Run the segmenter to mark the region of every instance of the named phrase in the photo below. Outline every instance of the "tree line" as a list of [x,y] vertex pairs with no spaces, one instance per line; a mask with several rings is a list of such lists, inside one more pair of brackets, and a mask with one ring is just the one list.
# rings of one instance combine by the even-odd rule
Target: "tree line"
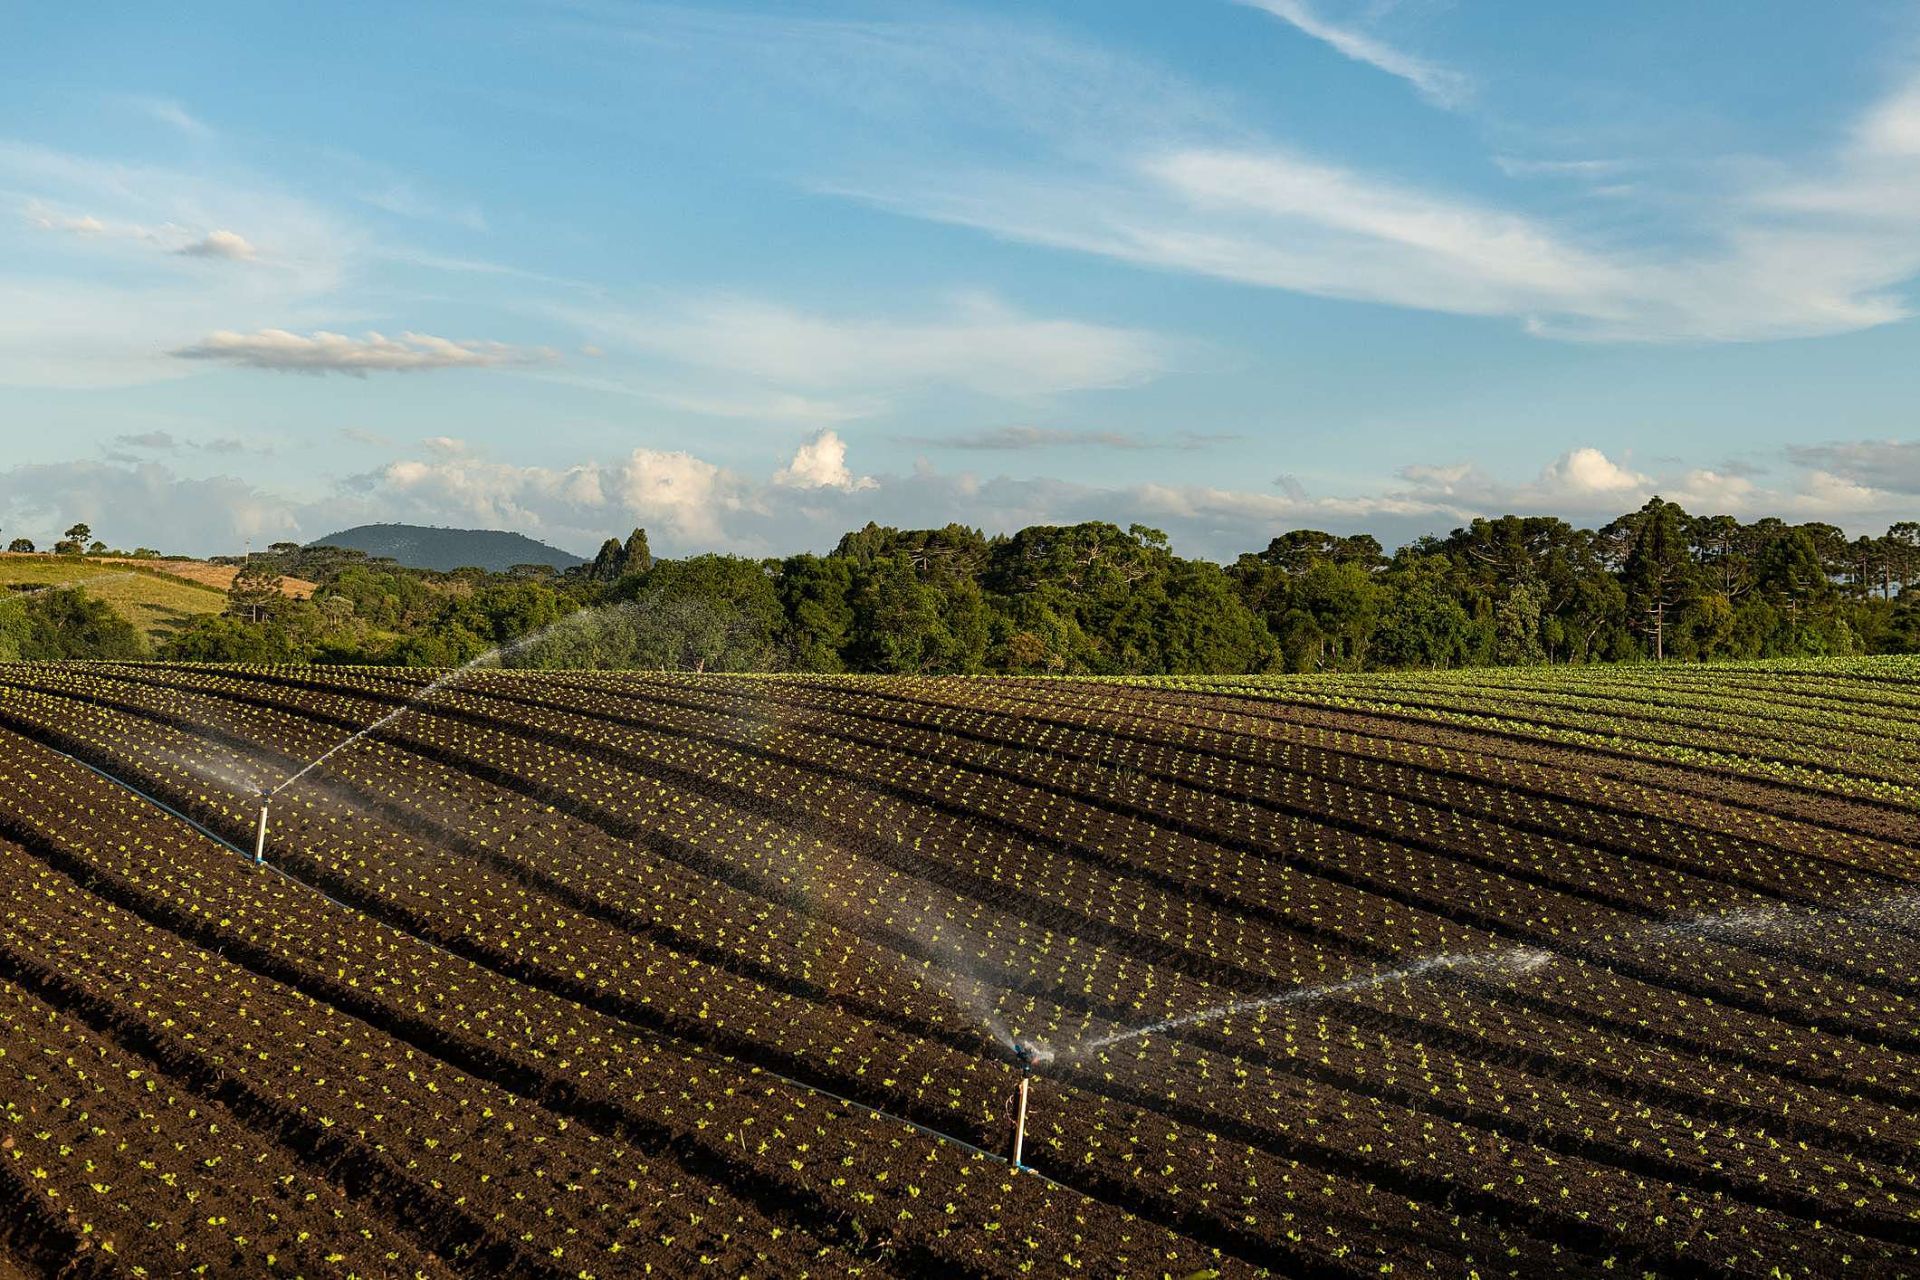
[[[1657,498],[1595,530],[1543,515],[1486,519],[1385,552],[1377,538],[1294,529],[1225,565],[1174,555],[1162,531],[1092,522],[991,536],[958,524],[917,531],[870,525],[846,535],[830,553],[759,559],[715,554],[656,559],[642,530],[606,542],[594,560],[566,572],[524,565],[505,573],[417,571],[340,548],[279,544],[240,563],[225,615],[196,618],[159,643],[154,655],[176,659],[458,665],[499,649],[504,664],[716,671],[1073,674],[1219,674],[1920,652],[1920,522],[1897,523],[1882,536],[1850,538],[1830,524],[1694,516]],[[292,600],[277,589],[281,574],[318,582],[311,599]]]

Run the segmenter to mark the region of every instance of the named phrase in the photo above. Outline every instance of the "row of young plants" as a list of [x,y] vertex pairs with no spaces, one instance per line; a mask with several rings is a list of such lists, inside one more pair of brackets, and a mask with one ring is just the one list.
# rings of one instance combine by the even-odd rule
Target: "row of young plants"
[[[1167,1125],[1164,1120],[1141,1126],[1127,1118],[1130,1109],[1078,1103],[1068,1110],[1069,1115],[1088,1115],[1092,1125],[1085,1150],[1105,1154],[1094,1135],[1100,1132],[1129,1132],[1129,1128],[1139,1128],[1140,1132],[1164,1133],[1167,1146],[1198,1149],[1198,1144],[1183,1134],[1179,1125]],[[1181,1197],[1181,1187],[1191,1178],[1198,1181],[1202,1190],[1216,1186],[1220,1175],[1190,1168],[1185,1161],[1178,1170],[1170,1163],[1162,1169],[1150,1166],[1137,1173],[1129,1172],[1129,1176],[1147,1184],[1146,1191],[1132,1184],[1117,1184],[1132,1200],[1145,1194],[1149,1196]],[[1285,1193],[1292,1200],[1292,1180],[1283,1180],[1274,1169],[1262,1168],[1238,1174],[1238,1184],[1259,1193],[1241,1196],[1249,1202],[1241,1209],[1264,1209],[1274,1197]],[[1287,1203],[1281,1203],[1273,1213],[1237,1213],[1235,1221],[1294,1221],[1299,1214]],[[1403,1242],[1407,1237],[1399,1225],[1372,1234],[1380,1242]],[[1096,1166],[1084,1173],[1092,1178],[1112,1180],[1112,1175]],[[1251,1155],[1235,1155],[1237,1165],[1249,1165]],[[1328,1229],[1324,1226],[1313,1232],[1313,1238],[1325,1238]],[[1129,1161],[1134,1158],[1124,1154],[1133,1144],[1127,1148],[1119,1148],[1122,1157],[1107,1157]],[[1152,1190],[1153,1182],[1166,1182],[1165,1190]],[[1262,1157],[1257,1165],[1274,1165],[1270,1157]],[[1222,1150],[1234,1156],[1238,1148],[1228,1146]],[[1341,1244],[1342,1251],[1352,1251],[1354,1244]],[[1370,1253],[1378,1253],[1383,1244],[1369,1247]],[[1342,1151],[1337,1143],[1328,1151]],[[1068,1173],[1082,1173],[1069,1165]],[[1459,1237],[1459,1229],[1456,1225],[1452,1233]],[[1170,1209],[1179,1209],[1179,1203],[1173,1203]],[[1502,1249],[1516,1245],[1500,1245]],[[885,1080],[884,1084],[891,1084],[892,1080]],[[1395,1243],[1393,1247],[1406,1247]],[[717,1018],[723,1011],[716,1011]]]
[[1252,714],[1245,709],[1156,691],[1055,681],[986,687],[915,678],[855,683],[797,678],[738,685],[742,695],[803,697],[865,716],[877,716],[982,738],[1019,739],[1030,747],[1150,773],[1166,769],[1166,753],[1197,757],[1223,772],[1219,782],[1191,766],[1176,775],[1197,785],[1221,786],[1258,796],[1241,777],[1241,765],[1338,778],[1375,791],[1402,795],[1530,829],[1545,828],[1610,851],[1663,860],[1787,892],[1806,894],[1809,878],[1818,896],[1841,902],[1910,876],[1910,858],[1900,845],[1838,833],[1772,813],[1734,807],[1699,796],[1594,773],[1591,758],[1566,757],[1552,764],[1496,754],[1485,739],[1471,747],[1396,738],[1327,723]]
[[344,1188],[301,1167],[271,1136],[256,1131],[223,1106],[187,1089],[145,1057],[133,1055],[10,983],[0,981],[0,1183],[10,1192],[10,1216],[20,1239],[47,1274],[391,1276],[421,1280],[454,1274],[405,1233],[376,1218],[351,1211]]
[[[1538,1092],[1538,1090],[1528,1090],[1528,1092]],[[1735,1162],[1738,1163],[1738,1161]]]
[[1644,723],[1628,729],[1611,716],[1554,709],[1508,692],[1479,695],[1390,685],[1360,686],[1323,679],[1170,677],[1154,679],[1150,687],[1167,687],[1393,715],[1659,759],[1783,782],[1808,790],[1907,805],[1920,798],[1910,773],[1836,750],[1822,750],[1821,735],[1810,734],[1798,745],[1758,746],[1735,725],[1723,731],[1693,729],[1689,717],[1678,714],[1656,726]]
[[[1167,814],[1206,840],[1255,843],[1274,812],[1289,818],[1299,812],[1505,870],[1496,854],[1515,849],[1514,869],[1549,888],[1561,888],[1638,916],[1714,917],[1747,912],[1743,929],[1766,946],[1792,931],[1802,957],[1823,961],[1839,974],[1902,984],[1901,940],[1885,930],[1832,935],[1786,909],[1792,902],[1853,905],[1879,901],[1889,882],[1835,869],[1823,885],[1793,874],[1783,858],[1755,851],[1731,878],[1713,850],[1685,859],[1669,848],[1661,859],[1637,858],[1623,839],[1607,851],[1546,835],[1558,811],[1533,814],[1527,823],[1495,825],[1462,813],[1461,784],[1449,781],[1431,799],[1409,800],[1396,790],[1353,785],[1330,770],[1251,768],[1229,757],[1128,743],[1125,770],[1114,770],[1111,741],[1062,733],[1014,747],[1019,725],[1012,717],[965,713],[921,724],[865,716],[842,705],[813,710],[801,704],[675,691],[622,713],[629,723],[645,723],[663,707],[720,708],[751,726],[776,717],[782,737],[836,738],[1035,786],[1157,821]],[[1684,845],[1690,829],[1670,824],[1644,834],[1650,844]],[[1731,893],[1722,887],[1729,878],[1755,883],[1755,887]],[[1753,920],[1755,911],[1778,914],[1778,920]],[[1720,934],[1737,943],[1741,929]]]
[[[1889,1082],[1887,1093],[1896,1098],[1907,1096],[1898,1082],[1913,1078],[1903,1055],[1855,1042],[1828,1043],[1832,1038],[1726,1007],[1648,988],[1614,974],[1588,975],[1578,966],[1557,963],[1544,975],[1502,975],[1496,979],[1503,984],[1532,983],[1550,987],[1556,1001],[1573,997],[1574,1009],[1558,1006],[1554,1012],[1571,1012],[1577,1017],[1610,1019],[1615,1009],[1632,1008],[1634,1017],[1621,1021],[1630,1035],[1641,1023],[1661,1041],[1686,1053],[1725,1054],[1767,1070],[1786,1071],[1791,1078],[1833,1084],[1851,1091],[1858,1076],[1839,1071],[1838,1063],[1865,1068],[1868,1080]],[[574,756],[570,768],[613,770],[603,785],[611,792],[647,785],[613,767]],[[1461,930],[1462,947],[1488,947],[1498,940],[1484,934]],[[817,822],[832,823],[834,805],[817,810]],[[1444,949],[1405,947],[1402,955]],[[1329,967],[1323,958],[1317,978],[1327,976]],[[1407,941],[1397,935],[1382,941]],[[844,830],[843,841],[856,833]]]
[[[1375,823],[1412,829],[1421,847],[1361,834],[1326,820],[1209,802],[1205,795],[1134,781],[1149,796],[1104,809],[925,755],[877,750],[841,739],[823,740],[760,723],[664,707],[649,730],[592,715],[527,709],[525,720],[537,730],[621,752],[683,762],[696,773],[785,795],[837,796],[836,808],[890,802],[900,811],[879,821],[903,823],[906,812],[932,804],[973,833],[986,821],[1026,839],[1027,867],[998,872],[1001,881],[1021,886],[1038,878],[1051,848],[1114,867],[1107,850],[1125,849],[1126,870],[1146,872],[1175,904],[1208,894],[1208,902],[1251,917],[1284,893],[1283,878],[1301,870],[1455,917],[1510,940],[1552,946],[1781,1019],[1862,1035],[1872,1042],[1900,1043],[1916,1023],[1897,980],[1874,972],[1885,964],[1842,937],[1823,944],[1832,955],[1793,961],[1758,955],[1740,945],[1741,933],[1661,927],[1651,907],[1635,913],[1558,891],[1541,871],[1542,850],[1569,860],[1580,852],[1520,833],[1490,828],[1480,849],[1461,857],[1432,857],[1435,848],[1466,854],[1418,834],[1418,822],[1439,812],[1403,803]],[[1240,824],[1237,830],[1203,827],[1213,841],[1195,839],[1176,827],[1197,812],[1215,818],[1223,810]],[[476,694],[459,691],[435,702],[479,714]],[[1154,825],[1132,815],[1143,810],[1176,815],[1178,824]],[[1118,787],[1105,771],[1089,770],[1085,788]],[[1152,927],[1179,930],[1179,916],[1166,910]],[[1215,954],[1232,965],[1249,952]],[[1743,894],[1745,908],[1771,904]],[[1518,867],[1533,873],[1527,880],[1509,874]],[[1173,937],[1195,938],[1191,926]]]
[[[942,902],[985,895],[1017,900],[1040,927],[1093,933],[1202,978],[1244,963],[1243,985],[1259,987],[1324,978],[1324,955],[1313,943],[1252,921],[1232,921],[1203,903],[1094,863],[1068,861],[991,828],[901,800],[851,788],[815,773],[774,766],[676,734],[639,734],[570,714],[553,713],[544,725],[531,709],[520,725],[506,725],[501,707],[472,693],[437,694],[431,713],[412,714],[393,724],[393,737],[458,754],[464,763],[493,758],[508,776],[572,787],[570,794],[657,799],[658,803],[622,806],[639,814],[677,801],[701,814],[730,812],[716,794],[693,797],[687,787],[730,790],[732,802],[764,801],[758,812],[783,817],[793,832],[834,831],[834,849],[823,849],[818,838],[768,859],[762,880],[785,877],[806,886],[827,869],[818,865],[826,855],[860,857],[849,865],[861,876],[884,874],[889,893],[911,899],[914,878],[932,879]],[[1422,924],[1409,913],[1335,886],[1329,902],[1315,899],[1297,912],[1301,926],[1310,930],[1314,917],[1333,917],[1350,930],[1367,917],[1382,917],[1380,931],[1417,936]],[[1213,935],[1228,926],[1250,941],[1228,952],[1229,941]],[[538,736],[562,722],[575,737],[550,742]],[[1435,946],[1467,942],[1467,934],[1434,932]],[[1270,892],[1270,914],[1286,910],[1285,894]],[[377,703],[358,708],[362,721],[379,713]],[[286,694],[291,701],[312,702],[316,694]],[[870,895],[876,886],[855,883],[852,891]],[[1016,954],[1022,940],[1012,939],[1001,950]],[[577,745],[600,748],[598,755],[572,750]],[[872,862],[891,867],[891,874],[870,870]]]
[[[1325,1153],[1334,1154],[1355,1149],[1355,1143],[1370,1135],[1375,1143],[1387,1140],[1382,1136],[1411,1127],[1409,1121],[1383,1121],[1379,1104],[1355,1103],[1351,1095],[1310,1095],[1301,1109],[1308,1117],[1321,1116],[1317,1123],[1325,1127]],[[1762,1216],[1758,1224],[1745,1221],[1753,1212],[1737,1202],[1713,1206],[1715,1224],[1701,1248],[1704,1254],[1721,1249],[1735,1250],[1734,1257],[1742,1251],[1779,1254],[1779,1244],[1769,1240],[1785,1229],[1777,1218]],[[1561,1212],[1572,1212],[1575,1216],[1559,1224],[1561,1230],[1577,1229],[1592,1214],[1632,1203],[1633,1181],[1624,1182],[1604,1168],[1587,1167],[1583,1176],[1575,1176],[1562,1187],[1561,1200],[1576,1196],[1571,1210],[1561,1207]],[[1538,1165],[1541,1155],[1529,1145],[1511,1146],[1483,1133],[1478,1135],[1460,1125],[1437,1129],[1429,1123],[1421,1141],[1426,1144],[1465,1143],[1468,1154],[1483,1143],[1486,1159],[1497,1157],[1514,1166]],[[1514,1201],[1510,1196],[1502,1197],[1490,1182],[1478,1194],[1506,1204],[1508,1213],[1523,1211],[1531,1204],[1535,1212],[1550,1212],[1554,1206],[1541,1210],[1538,1199]],[[1665,1215],[1656,1210],[1672,1205],[1659,1197],[1672,1195],[1673,1190],[1657,1192],[1649,1210],[1628,1221],[1630,1227]],[[1464,1170],[1472,1164],[1460,1151],[1442,1152],[1446,1168]],[[1534,1167],[1531,1175],[1536,1186],[1549,1175],[1554,1161],[1548,1156],[1545,1169]],[[1842,1238],[1841,1248],[1855,1250],[1876,1246]],[[1361,1128],[1355,1133],[1342,1132],[1335,1118]],[[1087,1149],[1091,1152],[1100,1149],[1097,1135],[1104,1126],[1097,1127]],[[1282,1090],[1264,1090],[1260,1095],[1269,1099],[1284,1098]],[[1470,1182],[1459,1187],[1457,1194],[1470,1197],[1474,1194]],[[1356,1105],[1363,1111],[1373,1109],[1372,1117],[1353,1112]],[[1525,1183],[1526,1173],[1513,1174],[1517,1183]],[[1072,1116],[1080,1111],[1077,1106],[1064,1113]],[[1573,1164],[1577,1175],[1581,1162],[1561,1162]],[[1426,1158],[1429,1163],[1435,1158],[1431,1150]],[[1718,1197],[1700,1197],[1711,1202]],[[1196,1177],[1206,1171],[1193,1170]]]
[[1584,719],[1596,715],[1631,732],[1643,729],[1652,737],[1662,738],[1675,726],[1740,744],[1744,751],[1788,761],[1843,762],[1848,770],[1872,776],[1910,779],[1915,756],[1914,744],[1895,721],[1873,713],[1866,704],[1841,710],[1714,689],[1695,691],[1684,687],[1584,686],[1539,679],[1503,679],[1497,674],[1475,672],[1473,677],[1441,682],[1412,681],[1391,686],[1397,695],[1441,699],[1496,700],[1539,714],[1563,713]]
[[[1920,838],[1920,816],[1910,809],[1714,764],[1692,763],[1600,744],[1562,741],[1537,728],[1465,724],[1452,717],[1421,717],[1411,713],[1315,704],[1302,701],[1129,684],[1048,681],[1095,705],[1110,699],[1153,706],[1161,714],[1219,717],[1221,724],[1289,736],[1313,730],[1357,738],[1363,751],[1422,752],[1441,746],[1464,758],[1525,765],[1565,773],[1577,794],[1579,778],[1589,778],[1603,801],[1617,784],[1645,787],[1655,795],[1677,796],[1683,820],[1718,827],[1743,815],[1766,831],[1821,831],[1885,842],[1899,849]],[[1811,837],[1831,848],[1830,834]]]
[[[1170,1182],[1169,1194],[1189,1197],[1190,1211],[1205,1212],[1219,1191],[1224,1173],[1244,1170],[1224,1182],[1227,1190],[1242,1186],[1232,1219],[1245,1221],[1250,1231],[1257,1222],[1287,1238],[1334,1245],[1334,1257],[1356,1257],[1363,1253],[1392,1260],[1396,1250],[1408,1258],[1445,1244],[1452,1250],[1479,1248],[1483,1261],[1505,1255],[1537,1261],[1538,1250],[1522,1241],[1487,1243],[1485,1229],[1456,1221],[1458,1214],[1441,1215],[1445,1225],[1439,1237],[1430,1229],[1416,1230],[1422,1217],[1434,1218],[1435,1208],[1411,1203],[1400,1216],[1409,1220],[1388,1240],[1359,1246],[1337,1229],[1338,1215],[1316,1224],[1319,1212],[1301,1212],[1302,1208],[1352,1200],[1362,1185],[1319,1173],[1317,1198],[1297,1202],[1302,1173],[1289,1173],[1290,1164],[1246,1153],[1236,1144],[1206,1145],[1204,1135],[1160,1119],[1144,1125],[1131,1108],[1112,1106],[1104,1100],[1073,1099],[1063,1104],[1062,1114],[1075,1121],[1061,1128],[1094,1165],[1087,1173],[1124,1189],[1136,1183]],[[1170,1150],[1212,1150],[1227,1162],[1221,1169],[1181,1167],[1151,1159],[1147,1154],[1160,1147]],[[1101,1165],[1116,1165],[1115,1172],[1103,1172]],[[1145,1145],[1143,1135],[1160,1135]]]
[[[358,917],[294,883],[252,871],[216,845],[189,848],[181,835],[164,850],[139,849],[120,864],[119,892],[148,895],[149,910],[184,912],[229,954],[239,953],[392,1029],[420,1056],[419,1046],[513,1082],[572,1117],[575,1131],[613,1147],[619,1133],[631,1131],[739,1187],[765,1182],[788,1208],[843,1237],[851,1233],[865,1255],[902,1257],[972,1275],[1050,1273],[1069,1254],[1099,1274],[1147,1274],[1223,1263],[1177,1238],[1038,1179],[1015,1177],[1001,1164],[731,1065],[664,1044],[628,1025],[421,945],[418,940]],[[524,1200],[552,1224],[553,1192],[534,1188]],[[86,790],[90,776],[77,770],[59,779],[62,791]],[[859,1262],[842,1254],[819,1264],[829,1274]],[[761,1232],[763,1242],[803,1235],[790,1227]],[[137,811],[116,815],[131,826],[141,820]],[[106,869],[89,862],[86,874],[100,877]]]
[[[571,761],[574,768],[586,771],[583,777],[595,777],[602,783],[606,794],[640,796],[656,785],[644,777],[620,772],[593,760],[580,760],[576,759]],[[528,771],[553,770],[566,767],[566,758],[559,758],[562,764],[556,764],[551,753],[537,747],[516,747],[510,743],[504,746],[499,743],[493,743],[492,748],[516,748],[526,753],[515,766]],[[829,870],[819,864],[814,867],[801,867],[801,873],[786,879],[814,879]],[[837,892],[829,895],[829,900],[851,900],[865,891],[863,886],[858,892]],[[711,816],[726,812],[718,802],[707,802],[702,810]],[[1787,1030],[1771,1026],[1764,1034],[1770,1038],[1779,1038]],[[889,902],[905,895],[889,890],[885,896]],[[425,727],[431,724],[438,728],[438,722],[408,719]],[[789,852],[789,858],[804,858],[804,852]],[[1325,970],[1329,962],[1326,957],[1316,962]],[[1744,1030],[1740,1033],[1750,1037],[1756,1032]],[[1472,938],[1478,942],[1488,942],[1488,938]],[[755,832],[755,839],[763,839],[757,835],[762,827]],[[843,885],[837,885],[837,889],[848,889]],[[1139,1009],[1141,1014],[1151,1009]],[[659,794],[673,794],[667,790]],[[911,889],[909,884],[901,889]],[[652,808],[650,804],[642,808]],[[594,771],[601,771],[602,775]]]
[[1897,717],[1904,724],[1920,724],[1920,683],[1910,662],[1903,667],[1875,666],[1873,675],[1827,675],[1779,670],[1741,672],[1707,668],[1677,668],[1663,675],[1660,687],[1692,693],[1717,688],[1744,699],[1862,712],[1869,715]]

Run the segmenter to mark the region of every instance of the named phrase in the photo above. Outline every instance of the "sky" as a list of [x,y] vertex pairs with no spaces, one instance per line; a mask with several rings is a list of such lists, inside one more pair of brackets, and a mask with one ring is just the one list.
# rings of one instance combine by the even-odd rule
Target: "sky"
[[1920,8],[1895,0],[1552,4],[1513,0],[1020,0],[682,4],[464,1],[456,4],[278,6],[26,5],[0,6],[0,537],[48,541],[77,519],[114,545],[207,555],[379,521],[516,529],[580,554],[639,524],[663,553],[821,551],[868,520],[914,528],[959,521],[993,532],[1091,518],[1164,528],[1180,552],[1226,560],[1294,527],[1374,532],[1390,545],[1511,510],[1598,524],[1659,494],[1696,512],[1828,521],[1860,534],[1919,516]]

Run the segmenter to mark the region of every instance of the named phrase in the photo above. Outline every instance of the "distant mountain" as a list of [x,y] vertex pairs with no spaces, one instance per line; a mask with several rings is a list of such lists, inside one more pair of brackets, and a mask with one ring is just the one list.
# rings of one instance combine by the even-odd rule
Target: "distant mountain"
[[375,524],[355,527],[316,539],[308,546],[331,546],[360,550],[373,557],[389,557],[405,566],[441,571],[473,566],[498,573],[519,564],[542,564],[564,569],[583,563],[583,559],[516,532],[493,530],[471,530],[395,524]]

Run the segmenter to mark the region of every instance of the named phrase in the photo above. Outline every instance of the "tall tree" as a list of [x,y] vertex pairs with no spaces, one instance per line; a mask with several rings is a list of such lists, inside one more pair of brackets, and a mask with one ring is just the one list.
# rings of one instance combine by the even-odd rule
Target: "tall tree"
[[242,565],[229,585],[227,611],[232,616],[257,624],[268,619],[279,604],[285,600],[282,577],[263,564],[257,565],[249,558]]
[[1692,563],[1682,528],[1680,508],[1655,496],[1642,509],[1623,571],[1623,581],[1631,608],[1648,619],[1644,625],[1653,642],[1655,660],[1664,660],[1668,612],[1685,598],[1692,584]]

